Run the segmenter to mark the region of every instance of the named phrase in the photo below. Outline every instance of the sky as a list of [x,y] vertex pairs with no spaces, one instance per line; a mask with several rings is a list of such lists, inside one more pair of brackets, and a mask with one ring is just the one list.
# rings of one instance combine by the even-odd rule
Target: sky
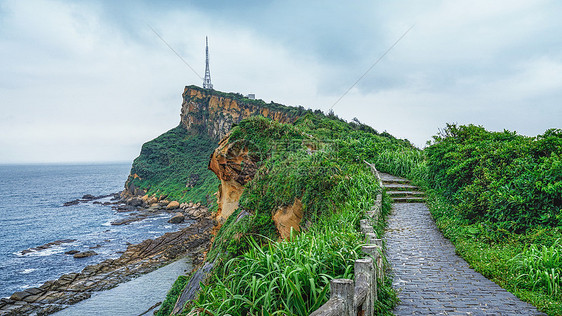
[[[426,1],[413,0],[383,1],[378,0],[336,1],[331,0],[153,1],[122,1],[0,0],[0,163],[104,162],[117,161],[131,162],[139,153],[143,143],[178,125],[183,90],[186,85],[201,85],[205,67],[205,35],[209,38],[211,78],[215,89],[225,92],[252,93],[264,101],[327,111],[332,108],[337,115],[348,120],[355,118],[381,132],[386,131],[399,138],[405,138],[421,148],[448,123],[481,125],[489,130],[500,131],[505,129],[534,137],[550,128],[562,128],[562,2],[554,0],[468,0]],[[199,75],[193,73],[155,34],[151,28],[157,31]],[[411,30],[354,86],[355,82],[412,26]],[[337,100],[353,86],[336,105]]]

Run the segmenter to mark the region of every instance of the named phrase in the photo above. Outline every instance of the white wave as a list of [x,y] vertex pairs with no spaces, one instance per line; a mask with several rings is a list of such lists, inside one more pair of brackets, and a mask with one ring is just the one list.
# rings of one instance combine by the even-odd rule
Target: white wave
[[19,272],[22,274],[28,274],[33,272],[37,270],[38,269],[31,268],[27,268],[29,269],[25,269]]

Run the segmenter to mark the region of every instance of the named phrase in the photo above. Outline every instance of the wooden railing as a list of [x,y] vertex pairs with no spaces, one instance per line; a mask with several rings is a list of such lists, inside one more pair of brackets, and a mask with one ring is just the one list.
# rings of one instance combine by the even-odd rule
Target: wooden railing
[[[331,292],[329,300],[317,310],[310,314],[312,316],[322,316],[339,315],[350,316],[361,315],[370,316],[374,314],[374,307],[375,303],[378,299],[377,290],[377,279],[381,281],[384,280],[384,273],[382,255],[382,240],[377,238],[372,225],[373,222],[378,220],[381,211],[382,203],[382,194],[378,193],[376,197],[375,203],[372,209],[365,214],[367,218],[360,221],[360,227],[361,231],[365,236],[367,244],[361,248],[367,257],[355,261],[354,272],[354,280],[346,279],[335,279],[330,282],[330,288]],[[382,182],[379,174],[374,165],[369,164],[373,172],[376,176],[382,190]]]

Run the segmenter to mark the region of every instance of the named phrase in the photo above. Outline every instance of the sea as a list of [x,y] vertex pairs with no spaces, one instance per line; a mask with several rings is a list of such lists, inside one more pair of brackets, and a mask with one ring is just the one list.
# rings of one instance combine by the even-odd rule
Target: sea
[[[62,206],[66,202],[78,199],[87,194],[97,196],[120,192],[123,188],[131,167],[130,163],[104,164],[0,165],[0,297],[8,297],[14,292],[38,286],[49,280],[58,279],[61,275],[72,272],[80,272],[85,266],[98,263],[109,258],[118,258],[128,245],[138,243],[149,238],[156,238],[167,232],[176,231],[190,224],[168,224],[169,214],[164,214],[126,225],[112,226],[111,222],[127,217],[127,213],[119,213],[108,206],[101,205],[91,202],[68,206]],[[25,250],[63,239],[75,239],[75,241],[58,245],[42,250],[25,253]],[[64,252],[70,250],[86,251],[92,250],[99,254],[88,258],[76,259]],[[103,202],[110,201],[110,197],[98,201]]]

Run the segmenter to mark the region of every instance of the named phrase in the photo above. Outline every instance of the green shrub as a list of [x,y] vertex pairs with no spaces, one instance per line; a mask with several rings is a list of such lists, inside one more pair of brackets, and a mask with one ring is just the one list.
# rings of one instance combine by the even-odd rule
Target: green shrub
[[465,126],[448,125],[441,135],[435,137],[432,145],[426,148],[429,186],[442,190],[445,196],[458,205],[457,210],[463,217],[472,221],[488,221],[502,229],[517,232],[523,232],[537,225],[542,225],[554,227],[562,224],[562,215],[560,211],[562,204],[562,131],[552,129],[536,137],[528,137],[509,132],[489,132],[482,128],[473,125]]

